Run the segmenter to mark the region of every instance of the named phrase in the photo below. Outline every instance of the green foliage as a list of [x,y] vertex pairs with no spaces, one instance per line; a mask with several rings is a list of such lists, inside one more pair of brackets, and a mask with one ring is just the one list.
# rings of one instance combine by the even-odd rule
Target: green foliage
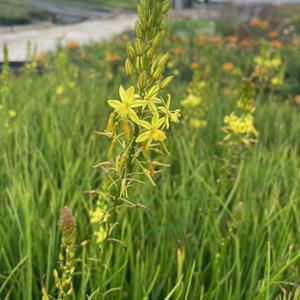
[[[296,299],[299,295],[299,281],[300,237],[299,230],[300,158],[299,143],[300,117],[298,107],[279,92],[263,91],[255,100],[254,124],[259,134],[259,143],[255,144],[231,183],[221,179],[222,167],[215,157],[223,157],[227,153],[219,143],[223,137],[222,130],[224,116],[234,111],[241,84],[241,76],[253,74],[253,59],[259,53],[258,46],[246,49],[227,43],[223,37],[221,46],[210,36],[205,44],[200,37],[172,36],[162,46],[172,52],[167,67],[167,76],[178,75],[168,91],[174,96],[174,106],[178,107],[186,95],[186,91],[193,74],[191,63],[197,62],[207,87],[201,95],[210,108],[205,117],[207,124],[193,140],[183,121],[171,130],[166,144],[170,153],[168,161],[171,165],[169,172],[162,172],[156,181],[156,187],[147,184],[132,192],[131,200],[149,207],[144,210],[122,210],[119,217],[124,221],[119,226],[121,246],[107,248],[104,261],[100,259],[100,249],[91,240],[94,228],[90,221],[90,213],[97,199],[94,188],[102,185],[102,176],[98,168],[92,168],[98,161],[106,161],[108,142],[92,132],[105,128],[110,112],[106,100],[117,95],[119,87],[126,79],[123,63],[127,54],[124,41],[129,37],[125,35],[110,42],[77,49],[59,49],[57,56],[44,58],[50,66],[44,74],[36,74],[34,67],[27,68],[23,73],[10,77],[10,91],[0,112],[0,124],[8,124],[0,129],[0,299],[38,299],[55,294],[53,270],[57,265],[60,249],[60,231],[57,225],[60,212],[66,202],[71,208],[77,223],[77,241],[74,280],[75,299],[101,299],[103,290],[106,299],[218,299],[223,300]],[[287,51],[283,58],[284,64],[289,57],[288,53],[299,48],[286,48],[279,51]],[[222,67],[227,62],[233,63],[234,68]],[[300,80],[290,75],[289,80]]]

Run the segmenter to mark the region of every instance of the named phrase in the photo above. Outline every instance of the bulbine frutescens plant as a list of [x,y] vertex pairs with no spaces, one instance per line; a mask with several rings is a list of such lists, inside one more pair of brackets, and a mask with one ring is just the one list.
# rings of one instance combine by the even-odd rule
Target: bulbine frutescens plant
[[224,133],[224,137],[221,143],[226,148],[226,154],[222,160],[224,170],[228,174],[230,179],[235,178],[235,170],[241,161],[245,160],[247,153],[247,149],[258,140],[258,132],[255,127],[253,114],[255,110],[254,101],[254,90],[252,82],[245,82],[244,86],[237,102],[237,107],[231,114],[224,116],[224,126],[221,128]]
[[267,45],[262,45],[259,55],[254,58],[254,63],[255,67],[252,76],[253,80],[257,83],[258,89],[261,92],[267,89],[273,90],[279,86],[283,83],[284,71],[284,65],[280,54],[278,50],[273,50]]
[[192,81],[189,85],[188,90],[188,94],[187,98],[181,101],[183,116],[184,121],[188,127],[195,128],[202,128],[206,126],[207,122],[204,117],[207,111],[207,107],[205,107],[203,96],[203,92],[206,86],[206,82],[202,78],[201,70],[197,69],[194,73]]
[[171,103],[171,95],[164,96],[161,94],[169,85],[172,81],[172,76],[164,78],[163,74],[168,58],[168,54],[160,54],[160,43],[164,37],[168,10],[171,4],[169,0],[141,0],[138,9],[138,20],[136,24],[136,37],[134,43],[128,42],[127,47],[127,58],[125,62],[125,70],[132,83],[129,87],[119,86],[119,99],[108,100],[108,104],[113,110],[109,117],[106,130],[98,133],[109,138],[111,142],[108,152],[109,160],[96,165],[104,170],[107,176],[104,182],[102,191],[99,195],[96,210],[91,213],[91,222],[97,224],[98,229],[95,233],[99,243],[110,240],[116,222],[117,210],[121,207],[135,207],[140,206],[129,201],[129,188],[144,180],[146,177],[155,186],[154,176],[169,165],[154,160],[154,155],[168,152],[165,144],[166,132],[170,127],[171,122],[179,122],[180,110],[172,111],[170,107]]

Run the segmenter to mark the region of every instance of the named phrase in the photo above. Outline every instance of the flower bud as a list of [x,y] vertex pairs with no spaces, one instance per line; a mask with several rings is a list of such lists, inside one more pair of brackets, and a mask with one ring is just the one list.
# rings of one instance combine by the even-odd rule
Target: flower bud
[[166,78],[165,78],[161,84],[160,85],[160,89],[162,90],[168,87],[172,82],[174,78],[174,76],[170,76]]
[[128,42],[127,45],[127,54],[129,58],[129,59],[133,60],[135,58],[136,54],[134,49],[130,42]]
[[135,48],[138,55],[139,56],[141,56],[143,54],[144,50],[144,48],[142,42],[138,37],[135,41]]
[[133,67],[133,66],[129,59],[127,58],[125,62],[125,71],[127,75],[127,76],[131,76],[132,75],[134,70]]

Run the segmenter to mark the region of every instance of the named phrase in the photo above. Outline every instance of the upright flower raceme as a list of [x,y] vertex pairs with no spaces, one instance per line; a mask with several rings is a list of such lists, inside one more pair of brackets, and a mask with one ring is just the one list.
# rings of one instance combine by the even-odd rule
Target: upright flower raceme
[[194,73],[192,82],[190,84],[188,90],[188,97],[181,101],[183,113],[184,120],[187,125],[192,128],[201,128],[206,127],[207,123],[205,119],[205,115],[207,111],[203,97],[203,93],[206,87],[206,82],[202,79],[202,75],[200,69],[196,69]]
[[222,129],[225,134],[223,141],[233,147],[248,146],[251,144],[256,142],[258,137],[258,133],[254,125],[253,116],[255,109],[253,101],[253,86],[249,83],[244,86],[239,99],[237,102],[237,111],[234,111],[230,114],[224,117],[224,125],[225,125]]
[[280,86],[283,82],[284,71],[283,62],[279,52],[274,50],[265,45],[261,49],[260,54],[254,58],[255,69],[254,70],[252,76],[257,82],[260,86],[259,89],[274,88]]
[[[168,59],[168,53],[160,53],[160,44],[164,37],[168,10],[171,4],[170,0],[142,0],[137,8],[138,14],[138,20],[135,27],[137,36],[133,42],[127,41],[127,58],[125,62],[125,72],[130,77],[132,84],[128,86],[124,84],[119,87],[119,98],[108,100],[108,104],[113,111],[110,115],[105,132],[98,133],[109,138],[111,142],[108,153],[109,161],[97,165],[108,175],[106,181],[111,183],[106,184],[108,194],[103,207],[97,207],[98,211],[91,212],[91,217],[95,223],[96,212],[104,213],[105,217],[100,223],[101,235],[98,241],[109,240],[116,216],[117,208],[125,206],[138,206],[128,200],[128,188],[144,180],[139,177],[145,174],[151,183],[155,184],[154,176],[168,165],[153,160],[155,153],[167,153],[165,142],[167,138],[167,130],[171,127],[171,123],[179,123],[180,110],[171,108],[172,103],[171,96],[161,94],[172,82],[174,76],[164,77],[163,75]],[[102,225],[105,219],[106,226]],[[106,228],[104,234],[102,228]]]

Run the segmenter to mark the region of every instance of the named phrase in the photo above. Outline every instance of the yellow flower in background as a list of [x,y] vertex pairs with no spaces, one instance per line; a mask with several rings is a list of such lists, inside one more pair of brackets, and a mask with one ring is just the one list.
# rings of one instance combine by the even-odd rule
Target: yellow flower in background
[[207,126],[207,122],[208,121],[199,119],[193,118],[192,118],[189,123],[192,128],[194,128],[198,129],[203,128]]
[[126,91],[122,86],[120,86],[119,91],[119,93],[121,100],[108,100],[108,104],[113,108],[115,109],[115,110],[122,119],[125,119],[129,117],[132,121],[138,124],[139,123],[139,119],[134,110],[134,108],[140,107],[145,105],[145,101],[137,100],[137,97],[134,92],[134,88],[133,86],[129,87]]
[[196,96],[192,94],[189,94],[187,98],[181,101],[181,105],[185,107],[195,107],[201,104],[202,100],[200,96]]
[[90,219],[91,223],[95,224],[97,223],[106,222],[108,218],[108,216],[106,212],[98,207],[97,207],[95,211],[91,211],[90,214]]
[[103,226],[100,226],[98,230],[94,232],[94,234],[96,237],[96,243],[100,244],[101,243],[105,240],[108,234],[106,230],[105,230]]
[[224,122],[227,126],[226,130],[230,131],[233,133],[240,135],[240,134],[245,135],[253,135],[257,137],[258,133],[253,124],[253,117],[251,114],[247,114],[240,117],[239,117],[234,113],[236,112],[233,112],[229,115],[224,117]]
[[11,118],[17,117],[16,116],[17,114],[15,110],[9,110],[8,113]]
[[140,143],[148,141],[147,142],[149,145],[154,139],[154,141],[158,141],[163,142],[166,138],[166,137],[165,133],[161,130],[160,129],[166,120],[163,118],[159,118],[159,114],[155,113],[150,123],[146,121],[140,121],[140,125],[146,129],[146,131],[142,133],[137,137],[136,142]]
[[64,92],[64,87],[62,84],[60,87],[59,85],[56,89],[56,94],[57,96],[61,96]]

